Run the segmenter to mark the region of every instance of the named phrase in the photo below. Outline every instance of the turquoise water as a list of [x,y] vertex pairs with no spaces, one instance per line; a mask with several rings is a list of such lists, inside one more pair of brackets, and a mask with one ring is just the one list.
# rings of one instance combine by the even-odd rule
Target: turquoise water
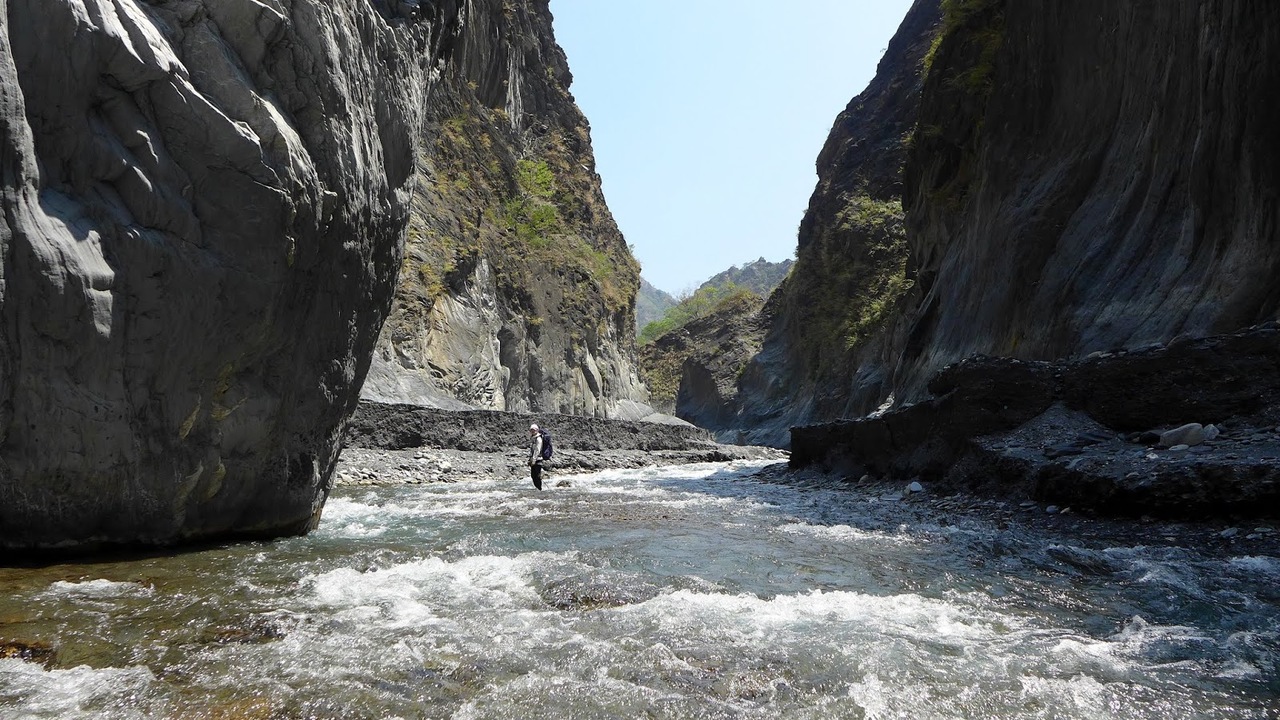
[[0,659],[0,718],[1274,718],[1280,703],[1280,559],[1171,542],[1055,537],[1050,530],[982,519],[918,515],[901,503],[842,490],[769,484],[746,478],[750,463],[603,472],[542,493],[507,481],[344,489],[329,500],[321,529],[306,538],[220,547],[176,556],[34,569],[0,569],[0,640],[47,643],[57,654],[43,663]]

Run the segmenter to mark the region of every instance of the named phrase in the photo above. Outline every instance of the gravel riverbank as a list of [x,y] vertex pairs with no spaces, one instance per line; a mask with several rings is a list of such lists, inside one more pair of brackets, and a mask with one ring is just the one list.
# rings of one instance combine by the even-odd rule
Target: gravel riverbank
[[960,490],[943,483],[913,482],[882,478],[855,480],[843,472],[812,467],[790,468],[786,452],[770,448],[717,444],[700,428],[555,415],[529,415],[484,411],[453,412],[412,406],[363,403],[350,425],[336,475],[337,486],[362,486],[490,480],[528,485],[527,428],[534,421],[552,431],[557,450],[546,475],[548,488],[571,482],[574,475],[610,469],[746,460],[772,461],[753,476],[758,481],[849,492],[850,502],[870,505],[886,527],[904,523],[957,524],[980,519],[1011,527],[1030,526],[1047,527],[1064,538],[1107,537],[1130,543],[1212,547],[1225,554],[1280,556],[1280,535],[1273,523],[1226,516],[1181,522],[1151,517],[1119,519],[1099,516],[1087,507],[1055,504],[1034,499],[1022,485],[1010,485],[1002,493],[989,486],[979,492]]
[[707,432],[692,426],[610,420],[553,414],[529,415],[491,411],[447,411],[417,406],[362,403],[349,424],[335,477],[335,485],[415,484],[480,479],[527,479],[528,426],[535,422],[552,433],[555,450],[552,460],[545,465],[552,485],[570,475],[609,469],[754,459],[785,461],[788,455],[775,449],[717,444]]

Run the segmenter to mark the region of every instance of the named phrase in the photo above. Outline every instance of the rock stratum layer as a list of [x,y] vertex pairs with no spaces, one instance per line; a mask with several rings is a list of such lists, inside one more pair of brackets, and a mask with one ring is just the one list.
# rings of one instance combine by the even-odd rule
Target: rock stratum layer
[[949,490],[989,489],[1005,495],[1022,491],[1040,501],[1109,514],[1197,519],[1210,515],[1274,518],[1280,513],[1280,441],[1275,424],[1280,417],[1280,322],[1230,335],[1179,341],[1139,350],[1092,354],[1081,360],[1054,363],[974,356],[944,369],[929,382],[927,400],[874,417],[793,429],[791,466],[823,465],[854,477],[918,479]]
[[651,414],[633,359],[639,270],[604,201],[591,147],[589,126],[568,91],[572,78],[564,54],[553,40],[552,18],[545,0],[510,3],[469,3],[465,26],[449,45],[453,56],[429,102],[427,137],[415,161],[414,176],[418,193],[412,206],[407,250],[394,306],[382,334],[364,395],[367,399],[444,407],[556,413],[635,419]]
[[820,180],[801,228],[796,269],[766,307],[767,337],[721,417],[731,418],[720,429],[743,429],[753,442],[785,445],[788,426],[862,415],[879,407],[925,400],[929,378],[943,367],[974,354],[1051,361],[1233,331],[1277,317],[1280,299],[1275,279],[1280,261],[1280,140],[1273,130],[1280,118],[1280,4],[1252,2],[1066,2],[1062,0],[918,0],[888,50],[873,83],[842,113],[818,162]]

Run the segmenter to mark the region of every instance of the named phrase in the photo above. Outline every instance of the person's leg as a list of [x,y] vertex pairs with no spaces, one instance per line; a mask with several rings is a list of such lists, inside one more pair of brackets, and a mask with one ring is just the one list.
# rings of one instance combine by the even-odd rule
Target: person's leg
[[534,486],[540,491],[542,488],[542,481],[541,477],[542,473],[542,467],[540,463],[531,464],[531,475]]

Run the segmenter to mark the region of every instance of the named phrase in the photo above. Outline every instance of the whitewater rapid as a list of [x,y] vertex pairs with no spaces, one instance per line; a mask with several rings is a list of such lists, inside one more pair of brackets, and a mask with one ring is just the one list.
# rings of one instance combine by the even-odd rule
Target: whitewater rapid
[[900,500],[845,489],[774,484],[751,478],[756,465],[740,463],[603,472],[542,492],[508,480],[342,490],[328,502],[320,530],[305,538],[213,548],[175,556],[1,571],[0,639],[48,642],[58,653],[48,664],[0,659],[0,718],[1009,718],[1273,718],[1280,703],[1280,559],[1161,537],[1063,537],[1046,524],[919,512]]

